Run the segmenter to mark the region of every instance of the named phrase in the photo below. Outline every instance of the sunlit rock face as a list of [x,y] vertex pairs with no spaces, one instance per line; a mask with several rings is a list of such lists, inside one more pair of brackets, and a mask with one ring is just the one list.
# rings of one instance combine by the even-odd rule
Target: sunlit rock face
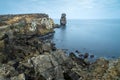
[[43,17],[45,18],[33,19],[35,20],[31,21],[31,25],[29,29],[30,31],[34,31],[38,28],[41,28],[48,29],[48,30],[53,28],[54,24],[53,20],[50,18]]
[[[44,34],[50,32],[52,32],[53,31],[54,21],[50,18],[49,17],[47,14],[23,14],[19,15],[8,15],[0,16],[1,18],[5,18],[3,19],[5,20],[0,22],[3,23],[7,25],[7,26],[11,26],[10,25],[14,27],[16,31],[22,33],[22,34],[31,33],[31,32],[34,33]],[[3,24],[2,26],[4,26]]]
[[46,28],[49,29],[53,28],[54,24],[53,20],[50,18],[41,18],[41,24],[45,24]]

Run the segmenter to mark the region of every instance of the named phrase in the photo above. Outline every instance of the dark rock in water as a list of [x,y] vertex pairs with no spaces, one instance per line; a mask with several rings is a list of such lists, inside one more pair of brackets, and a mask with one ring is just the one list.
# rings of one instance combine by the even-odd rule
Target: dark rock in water
[[84,67],[88,66],[88,62],[85,62],[87,61],[83,58],[80,58],[76,56],[72,51],[69,56],[70,58],[78,64]]
[[113,58],[117,58],[114,56],[110,57]]
[[77,73],[70,71],[66,73],[64,73],[64,79],[67,80],[79,80],[80,77]]
[[51,47],[52,51],[54,51],[58,48],[56,48],[54,43],[51,43]]
[[89,57],[89,53],[85,53],[84,56],[84,58],[88,58]]
[[81,53],[77,50],[74,52],[79,53]]
[[79,54],[79,58],[83,58],[84,55],[83,54]]
[[66,19],[66,14],[64,13],[62,13],[60,21],[60,25],[65,26],[67,22]]
[[68,55],[73,59],[76,59],[77,58],[75,54],[72,52]]
[[94,55],[90,55],[90,58],[94,58]]
[[54,27],[55,28],[60,28],[60,25],[59,24],[55,24]]

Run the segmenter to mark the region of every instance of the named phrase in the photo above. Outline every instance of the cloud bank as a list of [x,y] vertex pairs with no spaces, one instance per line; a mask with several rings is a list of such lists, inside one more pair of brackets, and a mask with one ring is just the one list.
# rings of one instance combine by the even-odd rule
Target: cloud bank
[[2,0],[0,3],[0,14],[11,14],[16,13],[14,14],[27,13],[46,13],[50,15],[50,17],[55,18],[59,18],[62,12],[66,13],[68,18],[73,19],[99,19],[108,18],[106,19],[111,18],[120,18],[119,13],[120,15],[120,8],[119,10],[120,5],[120,1],[118,0],[70,0],[72,1],[68,0]]

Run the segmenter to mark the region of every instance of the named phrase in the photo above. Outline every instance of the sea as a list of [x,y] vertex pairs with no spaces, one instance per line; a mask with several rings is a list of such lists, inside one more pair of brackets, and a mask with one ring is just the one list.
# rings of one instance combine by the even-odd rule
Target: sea
[[[57,48],[67,50],[69,52],[75,52],[77,50],[81,53],[88,53],[94,55],[96,56],[94,57],[99,57],[112,58],[116,58],[120,57],[120,20],[118,19],[93,19],[83,20],[75,19],[77,20],[72,19],[68,19],[67,21],[67,25],[65,26],[61,26],[60,28],[56,28],[55,31],[55,33],[52,40],[56,45]],[[59,24],[59,20],[57,19],[54,20],[54,22]]]

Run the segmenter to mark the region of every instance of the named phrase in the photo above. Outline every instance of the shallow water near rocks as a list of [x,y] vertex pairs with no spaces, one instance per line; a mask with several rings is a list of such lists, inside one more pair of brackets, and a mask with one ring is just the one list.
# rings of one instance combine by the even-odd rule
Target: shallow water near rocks
[[[115,58],[120,57],[120,20],[115,19],[111,20],[107,19],[108,20],[68,20],[67,23],[66,27],[57,28],[55,29],[55,33],[53,38],[53,42],[55,43],[57,48],[69,50],[67,51],[73,51],[78,50],[82,53],[88,52],[87,53],[93,54],[98,57],[100,57]],[[59,23],[59,20],[55,20],[55,23]]]

